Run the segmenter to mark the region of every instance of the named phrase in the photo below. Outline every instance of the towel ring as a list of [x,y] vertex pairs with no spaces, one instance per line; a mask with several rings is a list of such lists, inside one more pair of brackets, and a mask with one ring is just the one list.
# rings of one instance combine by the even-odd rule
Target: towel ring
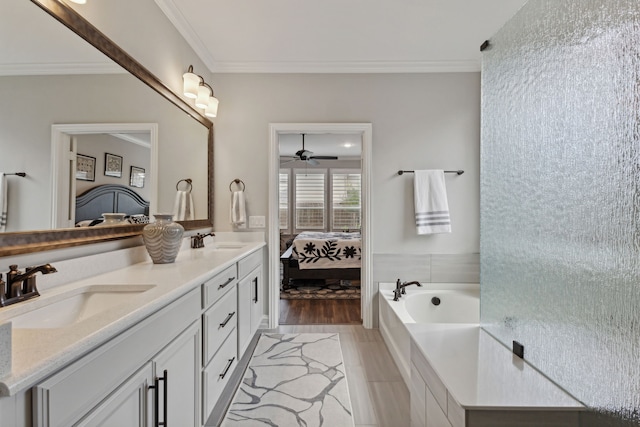
[[241,191],[244,191],[245,189],[245,185],[243,181],[239,179],[235,178],[237,179],[232,180],[230,184],[229,183],[229,188],[230,192],[233,192],[232,187],[232,186],[234,183],[242,186]]
[[188,185],[188,189],[184,191],[186,191],[190,193],[192,189],[192,179],[188,178],[186,179],[182,179],[177,182],[176,186],[176,190],[179,191],[179,184],[182,182],[186,182]]

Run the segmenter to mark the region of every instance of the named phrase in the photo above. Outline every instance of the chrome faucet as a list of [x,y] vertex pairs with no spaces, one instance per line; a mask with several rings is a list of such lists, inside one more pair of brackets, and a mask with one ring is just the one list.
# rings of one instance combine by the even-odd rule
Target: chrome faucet
[[393,301],[398,301],[401,296],[401,295],[406,294],[406,290],[404,289],[408,286],[416,284],[418,287],[422,287],[422,286],[418,281],[414,281],[401,283],[400,279],[397,279],[396,285],[396,289],[392,292],[394,292],[394,297]]
[[56,268],[49,263],[35,267],[27,267],[24,273],[20,272],[17,265],[10,265],[10,270],[6,275],[6,284],[0,279],[0,307],[6,306],[29,299],[34,298],[40,295],[37,289],[35,276],[37,273],[48,274],[57,272]]
[[203,234],[197,233],[196,235],[192,235],[191,238],[191,248],[203,248],[204,246],[204,238],[208,236],[214,236],[216,235],[212,232],[207,234]]

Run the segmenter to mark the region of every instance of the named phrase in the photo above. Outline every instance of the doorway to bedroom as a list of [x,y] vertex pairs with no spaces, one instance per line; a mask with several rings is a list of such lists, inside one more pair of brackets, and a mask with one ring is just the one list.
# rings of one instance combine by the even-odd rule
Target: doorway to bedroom
[[367,297],[367,290],[362,286],[366,252],[366,187],[366,153],[370,145],[370,124],[288,124],[275,126],[279,129],[272,133],[272,148],[276,158],[272,168],[274,185],[271,189],[270,206],[270,217],[275,217],[276,221],[270,221],[271,271],[277,274],[271,274],[271,313],[277,314],[277,324],[363,324],[363,294]]
[[361,164],[362,144],[360,135],[351,134],[294,132],[279,134],[279,168],[278,196],[281,264],[280,271],[281,279],[279,324],[308,324],[326,323],[361,324],[360,310],[361,290],[360,284],[361,248]]

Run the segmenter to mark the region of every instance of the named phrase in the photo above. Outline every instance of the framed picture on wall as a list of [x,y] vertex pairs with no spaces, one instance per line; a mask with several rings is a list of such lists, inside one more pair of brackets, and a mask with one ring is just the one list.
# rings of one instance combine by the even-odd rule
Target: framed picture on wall
[[120,178],[122,175],[122,170],[123,160],[122,156],[114,155],[116,154],[105,153],[105,167],[104,174],[105,176],[116,177]]
[[75,176],[77,180],[91,181],[95,181],[95,174],[96,158],[94,157],[81,154],[76,154],[76,172]]
[[140,167],[132,166],[130,168],[130,186],[132,187],[143,188],[145,179],[145,169]]

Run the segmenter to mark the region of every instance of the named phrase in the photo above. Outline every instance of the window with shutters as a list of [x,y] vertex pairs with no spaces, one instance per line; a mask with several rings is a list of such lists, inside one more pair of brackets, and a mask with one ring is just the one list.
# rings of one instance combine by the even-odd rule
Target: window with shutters
[[289,182],[290,180],[290,170],[286,169],[280,170],[279,177],[279,226],[280,230],[290,230],[289,221],[289,204],[290,196],[289,198],[290,190]]
[[295,183],[294,187],[295,207],[295,221],[294,225],[296,230],[325,230],[326,220],[325,210],[327,205],[325,200],[326,190],[326,169],[315,169],[311,170],[299,169],[294,169]]
[[331,230],[336,231],[359,229],[361,224],[361,175],[359,171],[334,169],[330,173],[331,179]]
[[361,226],[361,174],[359,169],[328,169],[315,168],[311,169],[281,169],[279,176],[279,218],[280,230],[286,233],[296,233],[306,230],[331,231],[358,230]]

